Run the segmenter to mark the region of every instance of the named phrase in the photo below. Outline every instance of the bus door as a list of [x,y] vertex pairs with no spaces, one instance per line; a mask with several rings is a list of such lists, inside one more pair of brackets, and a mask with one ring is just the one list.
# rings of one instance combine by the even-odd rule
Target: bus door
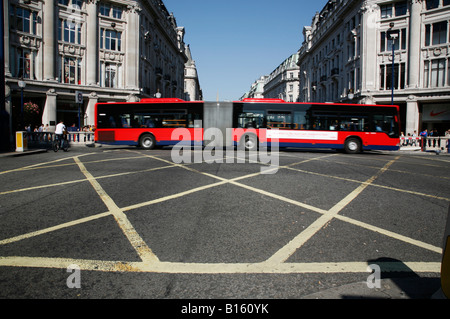
[[232,146],[233,144],[231,133],[233,125],[233,102],[204,102],[204,115],[203,119],[204,137],[204,145],[214,147],[223,147]]

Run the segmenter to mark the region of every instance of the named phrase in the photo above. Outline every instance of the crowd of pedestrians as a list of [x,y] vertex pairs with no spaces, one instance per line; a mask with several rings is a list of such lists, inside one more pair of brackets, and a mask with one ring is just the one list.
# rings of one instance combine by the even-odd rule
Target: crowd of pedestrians
[[[51,141],[52,137],[56,130],[50,128],[49,124],[37,126],[36,125],[33,129],[31,124],[24,126],[24,131],[28,133],[26,135],[29,141],[40,142],[44,142]],[[91,125],[86,125],[81,128],[81,130],[74,124],[70,125],[72,126],[67,127],[67,131],[72,133],[79,132],[95,132],[95,127]]]
[[[422,146],[435,147],[448,147],[448,141],[450,138],[450,129],[443,134],[439,134],[438,129],[431,129],[429,132],[428,129],[425,129],[418,134],[416,130],[412,134],[408,133],[406,137],[402,131],[401,136],[401,140],[402,146],[417,146],[424,147]],[[442,145],[443,142],[446,145]]]

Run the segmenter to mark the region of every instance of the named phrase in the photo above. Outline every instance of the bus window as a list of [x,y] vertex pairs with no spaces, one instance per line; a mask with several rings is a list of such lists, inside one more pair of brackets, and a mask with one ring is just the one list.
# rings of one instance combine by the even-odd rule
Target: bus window
[[325,112],[323,111],[313,111],[310,125],[310,129],[315,130],[334,131],[338,130],[342,130],[341,120],[338,115],[337,113],[330,111]]
[[162,127],[165,128],[182,128],[187,127],[187,116],[186,111],[182,110],[172,110],[168,111],[163,111],[162,116]]
[[368,131],[369,124],[367,116],[342,115],[340,123],[340,130],[351,131],[357,131],[361,132],[364,131]]
[[294,111],[294,120],[292,126],[293,129],[298,130],[306,130],[307,128],[307,116],[306,111]]
[[376,132],[382,132],[386,133],[391,137],[398,137],[398,125],[395,119],[395,115],[381,114],[377,114],[373,115],[372,129]]
[[267,128],[284,129],[291,129],[292,125],[292,116],[290,111],[280,111],[276,110],[278,111],[268,111],[267,114]]
[[192,128],[195,127],[199,127],[200,124],[202,120],[202,113],[200,112],[196,112],[196,110],[189,110],[189,112],[187,115],[187,119],[188,127]]
[[157,123],[159,122],[160,114],[161,113],[137,113],[136,112],[135,117],[137,119],[138,127],[143,128],[154,128],[158,126]]
[[257,129],[265,127],[264,126],[264,112],[255,110],[256,111],[250,111],[244,112],[244,111],[238,114],[238,128],[253,128]]
[[126,128],[130,128],[131,126],[131,115],[127,113],[128,114],[120,114],[119,116],[119,120],[120,122],[119,127]]

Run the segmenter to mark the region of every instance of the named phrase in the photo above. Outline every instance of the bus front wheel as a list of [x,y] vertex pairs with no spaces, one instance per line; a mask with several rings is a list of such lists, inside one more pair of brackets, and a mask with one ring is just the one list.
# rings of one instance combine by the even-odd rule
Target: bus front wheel
[[344,149],[346,153],[351,154],[356,154],[361,152],[362,150],[361,143],[359,139],[355,138],[350,138],[345,141]]
[[149,150],[154,149],[156,145],[156,141],[153,135],[149,134],[144,134],[140,139],[139,143],[140,147]]

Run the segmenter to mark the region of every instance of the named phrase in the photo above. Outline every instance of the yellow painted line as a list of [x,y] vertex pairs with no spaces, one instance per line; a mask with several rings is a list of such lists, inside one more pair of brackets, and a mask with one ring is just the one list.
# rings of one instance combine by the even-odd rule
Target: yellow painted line
[[[326,274],[349,273],[367,273],[368,262],[341,262],[319,263],[285,263],[273,265],[269,265],[266,263],[188,263],[166,262],[157,261],[152,263],[138,262],[112,261],[59,258],[31,257],[12,256],[10,257],[0,257],[0,266],[17,267],[58,268],[62,269],[66,268],[70,265],[75,264],[82,270],[109,272],[138,272],[180,274],[289,274],[326,273]],[[416,272],[414,273],[426,272],[439,273],[441,264],[437,262],[379,262],[378,264],[384,272]]]
[[[421,193],[419,192],[402,189],[397,188],[383,185],[374,183],[371,183],[370,186],[392,190],[400,192],[407,193],[420,196],[427,197],[440,200],[449,201],[450,201],[450,198],[443,197],[429,194]],[[363,182],[358,180],[325,174],[309,171],[296,168],[292,167],[283,167],[285,168],[303,173],[308,174],[320,176],[330,178],[346,181],[350,182],[359,183],[363,184],[368,182]]]
[[364,183],[360,185],[343,199],[326,212],[324,212],[322,216],[315,221],[287,244],[270,257],[266,262],[270,264],[277,263],[283,263],[296,251],[330,221],[344,208],[352,201],[371,183],[381,174],[387,170],[398,158],[396,158],[386,164],[383,168]]
[[[23,167],[5,171],[1,171],[0,174],[0,175],[8,173],[26,170],[31,169],[36,167],[41,166],[48,164],[54,163],[66,160],[71,160],[75,157],[65,157],[67,158],[63,158],[47,162],[40,163]],[[79,157],[89,155],[87,154],[81,154],[83,155],[79,155]]]
[[416,240],[406,236],[401,235],[397,233],[380,228],[351,218],[342,215],[338,215],[334,217],[340,220],[371,231],[376,232],[407,243],[441,254],[442,252],[442,248]]
[[[37,167],[27,167],[19,169],[20,172],[25,171],[32,170],[45,169],[61,167],[68,166],[74,166],[77,164],[75,163],[65,163],[67,164],[49,165]],[[142,159],[147,157],[145,156],[134,156],[136,157],[132,157],[116,158],[108,159],[92,161],[85,161],[84,164],[98,163],[116,161],[132,159]]]
[[[8,191],[0,192],[0,195],[3,195],[13,193],[26,191],[45,188],[50,187],[54,187],[71,184],[75,183],[84,182],[88,181],[88,179],[78,179],[80,180],[76,180],[70,181],[57,183],[37,186],[13,190]],[[113,174],[96,177],[97,180],[100,179],[116,177],[121,176],[154,171],[162,169],[165,169],[174,167],[174,165],[168,165],[170,166],[165,166],[153,168],[137,171],[133,171]],[[75,163],[72,165],[76,165]]]
[[143,261],[147,262],[151,262],[158,261],[158,259],[136,231],[124,213],[107,194],[98,182],[86,169],[82,162],[76,157],[74,159],[81,171],[86,177],[102,200],[105,204],[116,220],[119,226],[129,241]]
[[11,243],[48,233],[77,225],[95,220],[101,218],[111,215],[111,212],[102,213],[90,216],[61,224],[51,227],[21,235],[2,240],[0,240],[0,245],[10,244]]
[[226,184],[228,182],[226,181],[220,181],[222,182],[218,182],[211,184],[210,184],[185,191],[171,195],[166,196],[156,199],[136,204],[135,204],[122,208],[122,211],[128,211],[155,204],[182,197],[191,194],[208,189],[214,187]]
[[[445,179],[450,179],[450,177],[432,175],[428,174],[414,172],[413,170],[407,171],[397,169],[389,168],[390,173],[391,172],[395,172],[404,174],[422,176],[434,178]],[[361,164],[351,163],[351,167],[356,166],[366,168],[380,169],[381,168],[377,166],[367,165]],[[324,161],[345,166],[347,166],[348,168],[349,163],[338,161],[332,161],[324,160]]]
[[[239,180],[259,175],[260,172],[230,179],[230,180],[195,170],[184,165],[176,165],[197,173],[221,180],[216,183],[146,202],[130,206],[120,209],[104,191],[96,180],[101,177],[94,178],[77,158],[77,164],[110,210],[107,212],[39,231],[1,241],[2,244],[27,238],[91,220],[111,215],[115,217],[124,232],[141,257],[143,262],[108,261],[53,258],[25,257],[0,257],[0,266],[35,267],[66,268],[71,264],[77,264],[82,269],[104,271],[121,271],[128,272],[132,271],[170,273],[329,273],[366,272],[367,263],[284,263],[274,262],[225,264],[221,263],[206,264],[202,263],[185,263],[161,262],[150,250],[135,231],[123,212],[126,211],[183,196],[212,187],[229,183],[243,187],[259,193],[321,213],[325,219],[329,219],[329,215],[375,231],[382,232],[393,237],[401,238],[406,241],[410,239],[398,235],[336,214],[359,194],[362,190],[371,184],[377,175],[388,169],[389,163],[379,172],[367,181],[361,184],[358,188],[330,210],[327,211],[249,186],[236,182]],[[439,272],[440,263],[414,262],[404,264],[414,272]],[[171,163],[170,167],[175,167],[174,163],[152,156],[145,156]],[[300,163],[323,158],[306,159]],[[298,163],[280,167],[285,168]],[[400,267],[398,262],[393,268]],[[144,252],[140,249],[144,243]],[[418,246],[423,243],[417,242]]]
[[[399,156],[389,162],[383,167],[373,176],[364,182],[348,179],[338,178],[362,184],[332,208],[336,213],[332,216],[326,216],[317,220],[309,226],[310,228],[302,232],[302,236],[298,236],[297,240],[300,244],[303,235],[305,241],[308,239],[333,217],[337,218],[341,220],[364,228],[405,242],[434,252],[441,253],[441,248],[389,231],[355,220],[351,218],[338,215],[337,213],[347,205],[368,186],[374,186],[373,181],[381,174],[390,169],[391,165],[400,158]],[[261,174],[260,172],[234,178],[229,180],[210,174],[198,171],[193,168],[185,168],[213,178],[220,179],[222,182],[201,187],[192,190],[142,203],[126,207],[122,210],[126,211],[138,208],[176,198],[212,187],[220,185],[226,182],[278,200],[304,208],[324,215],[328,214],[327,211],[289,198],[266,191],[243,184],[237,182],[238,180],[256,176]],[[321,160],[332,155],[322,157],[309,159],[300,162],[279,167],[283,168],[294,169],[290,166],[296,165],[314,160]],[[285,250],[293,249],[295,238],[290,246]],[[277,256],[273,256],[273,259],[269,259],[269,262],[276,260]],[[164,161],[169,161],[152,156],[150,157]],[[328,175],[318,174],[327,177],[334,177]],[[184,165],[176,164],[182,167]]]

